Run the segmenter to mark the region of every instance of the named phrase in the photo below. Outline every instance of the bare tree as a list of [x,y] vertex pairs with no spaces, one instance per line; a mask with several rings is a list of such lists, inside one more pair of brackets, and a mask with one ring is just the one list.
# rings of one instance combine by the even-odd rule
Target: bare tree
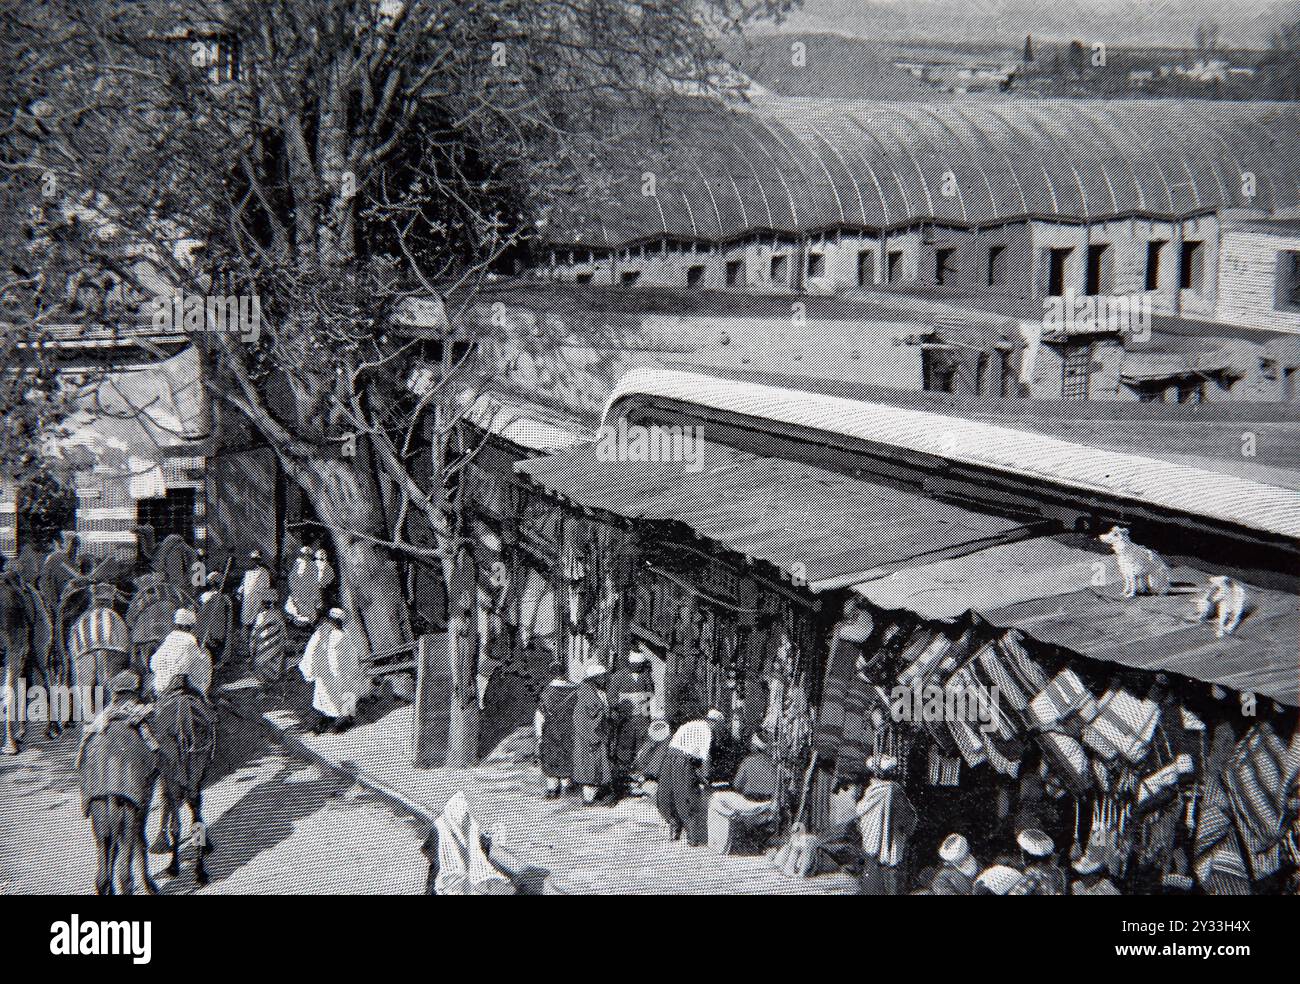
[[[444,298],[453,323],[492,270],[527,249],[538,228],[575,202],[602,194],[600,162],[609,148],[645,138],[651,121],[678,101],[725,88],[729,77],[714,48],[722,32],[747,18],[781,16],[789,0],[239,0],[151,4],[132,0],[53,0],[40,6],[5,0],[8,80],[4,168],[14,194],[38,195],[41,178],[52,174],[60,189],[58,220],[91,226],[74,251],[79,276],[111,275],[140,313],[161,293],[257,296],[264,316],[256,344],[230,332],[200,334],[207,384],[220,408],[237,413],[263,436],[334,539],[345,597],[363,623],[372,650],[402,645],[410,636],[399,576],[399,558],[440,565],[459,621],[453,582],[465,529],[457,476],[471,450],[462,437],[463,392],[482,385],[489,370],[475,363],[472,346],[441,346],[437,385],[417,396],[401,385],[406,360],[428,345],[392,334],[392,313],[415,294]],[[457,704],[473,704],[473,646],[465,644],[457,670]],[[413,511],[423,513],[436,533],[436,549],[408,543],[404,524]],[[432,416],[434,475],[414,473],[426,416]],[[451,760],[472,761],[474,737],[463,728]]]

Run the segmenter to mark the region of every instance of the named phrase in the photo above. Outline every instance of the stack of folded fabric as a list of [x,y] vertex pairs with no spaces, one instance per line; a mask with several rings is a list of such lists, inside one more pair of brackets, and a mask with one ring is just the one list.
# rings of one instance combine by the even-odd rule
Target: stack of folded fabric
[[1123,688],[1109,690],[1095,706],[1092,713],[1083,715],[1085,722],[1082,737],[1085,744],[1109,763],[1121,756],[1136,765],[1146,757],[1160,717],[1160,707],[1152,701],[1138,699]]

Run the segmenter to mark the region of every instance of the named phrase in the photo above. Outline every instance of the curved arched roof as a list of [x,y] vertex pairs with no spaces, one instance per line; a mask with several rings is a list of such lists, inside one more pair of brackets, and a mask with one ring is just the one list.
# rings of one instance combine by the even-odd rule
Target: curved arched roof
[[[961,225],[985,225],[1032,215],[1084,222],[1135,215],[1181,217],[1231,207],[1275,210],[1300,207],[1300,107],[1294,104],[1154,101],[974,101],[926,104],[771,99],[734,111],[701,102],[665,121],[663,140],[652,153],[618,152],[608,161],[618,193],[576,208],[551,227],[551,241],[616,246],[661,236],[712,241],[734,239],[756,231],[799,233],[842,227],[883,228],[930,220]],[[657,196],[642,195],[642,173],[655,174]],[[1246,173],[1255,174],[1255,197],[1244,195]]]

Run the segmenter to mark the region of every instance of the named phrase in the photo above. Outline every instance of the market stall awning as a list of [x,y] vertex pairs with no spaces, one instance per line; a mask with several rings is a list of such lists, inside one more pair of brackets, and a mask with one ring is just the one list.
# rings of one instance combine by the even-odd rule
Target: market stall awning
[[990,547],[967,555],[901,569],[889,575],[854,585],[854,590],[877,607],[887,610],[908,610],[928,620],[954,620],[970,611],[1001,608],[1021,602],[1073,593],[1093,584],[1096,578],[1108,584],[1118,580],[1118,571],[1112,554],[1104,555],[1073,547],[1047,536]]
[[62,424],[60,434],[50,441],[50,452],[78,470],[135,476],[160,468],[170,459],[204,454],[210,430],[209,407],[201,384],[199,353],[192,346],[167,359],[143,365],[127,366],[66,385],[75,402],[75,409]]
[[1236,631],[1219,639],[1212,621],[1196,622],[1196,598],[1210,575],[1184,567],[1172,571],[1173,588],[1169,594],[1124,598],[1116,585],[1030,600],[981,613],[998,627],[1014,627],[1042,642],[1056,645],[1082,656],[1144,670],[1170,672],[1237,691],[1266,695],[1293,707],[1300,703],[1300,612],[1295,595],[1248,586],[1248,608]]
[[591,431],[572,421],[562,420],[547,409],[531,401],[495,393],[468,394],[462,399],[469,404],[465,410],[465,419],[472,425],[528,450],[550,453],[592,440]]
[[1170,672],[1235,690],[1266,695],[1295,706],[1300,700],[1300,599],[1287,593],[1247,586],[1248,608],[1235,632],[1219,639],[1211,622],[1196,623],[1195,604],[1211,575],[1185,566],[1172,569],[1169,595],[1123,598],[1119,572],[1113,555],[1094,552],[1053,537],[1040,537],[970,552],[963,556],[911,567],[854,586],[854,591],[881,609],[909,611],[930,620],[954,619],[971,610],[1000,628],[1017,628],[1035,639],[1086,657],[1150,671]]
[[756,456],[700,441],[692,461],[612,461],[599,441],[516,464],[515,470],[562,499],[584,509],[601,510],[629,518],[682,523],[699,535],[745,557],[770,563],[814,591],[851,584],[883,569],[965,553],[1027,535],[1025,527],[1016,521],[976,512],[886,485],[838,475],[786,460]]

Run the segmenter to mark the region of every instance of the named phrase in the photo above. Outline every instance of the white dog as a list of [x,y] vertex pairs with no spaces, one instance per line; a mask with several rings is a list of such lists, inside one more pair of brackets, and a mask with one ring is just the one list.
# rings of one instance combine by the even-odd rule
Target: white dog
[[1111,546],[1115,554],[1120,573],[1123,579],[1123,592],[1125,597],[1133,597],[1139,594],[1163,595],[1168,593],[1170,572],[1168,566],[1160,556],[1152,550],[1133,543],[1127,528],[1116,526],[1098,537],[1099,541]]
[[1240,582],[1227,576],[1219,575],[1210,577],[1207,587],[1197,600],[1196,613],[1198,622],[1205,622],[1212,612],[1215,616],[1217,637],[1221,638],[1232,633],[1240,622],[1246,609],[1247,597],[1245,586]]

